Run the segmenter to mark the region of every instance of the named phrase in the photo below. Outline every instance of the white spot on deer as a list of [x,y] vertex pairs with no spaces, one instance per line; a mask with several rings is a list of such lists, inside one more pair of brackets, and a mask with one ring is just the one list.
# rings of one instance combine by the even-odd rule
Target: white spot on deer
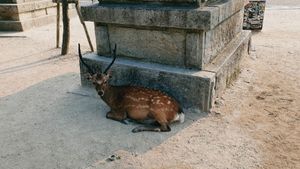
[[146,98],[139,98],[140,101],[148,101],[150,99]]
[[138,101],[135,97],[128,95],[124,97],[126,97],[126,98],[134,101]]
[[162,103],[161,101],[162,100],[157,100],[155,104],[164,105],[163,101]]
[[185,120],[185,115],[186,114],[183,113],[179,114],[179,119],[180,123],[183,123]]
[[177,113],[172,121],[175,122],[175,121],[179,121],[179,117],[180,118],[178,114]]
[[134,101],[138,102],[139,101],[148,101],[148,99],[146,98],[139,98],[131,96],[128,96],[127,94],[126,98],[131,100]]
[[185,117],[184,113],[179,113],[181,114],[176,114],[176,115],[172,121],[173,122],[180,121],[178,122],[183,123],[185,119]]
[[172,102],[168,101],[167,104],[170,104]]
[[140,105],[135,107],[139,109],[140,108],[149,108],[149,105]]

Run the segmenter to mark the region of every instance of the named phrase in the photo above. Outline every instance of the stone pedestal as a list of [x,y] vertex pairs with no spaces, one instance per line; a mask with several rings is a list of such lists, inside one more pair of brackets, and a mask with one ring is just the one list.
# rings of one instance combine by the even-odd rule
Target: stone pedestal
[[[113,78],[111,83],[118,85],[123,85],[128,84],[144,86],[161,90],[176,98],[184,108],[190,108],[207,112],[211,108],[214,98],[220,95],[227,85],[229,85],[239,72],[239,61],[246,53],[250,36],[249,32],[242,31],[244,0],[208,0],[204,1],[200,0],[105,0],[95,5],[82,7],[82,13],[85,20],[94,22],[97,42],[97,54],[89,54],[84,56],[85,61],[92,65],[95,70],[101,71],[110,60],[111,51],[114,44],[118,45],[117,54],[118,58],[113,68]],[[82,85],[90,85],[83,76],[82,81]],[[85,68],[81,65],[81,72],[86,73]]]
[[263,27],[264,14],[266,2],[266,0],[249,0],[249,2],[245,7],[244,18],[243,29],[246,30],[261,30]]
[[23,31],[32,28],[32,27],[41,26],[55,21],[56,11],[56,4],[52,3],[52,1],[50,0],[1,0],[0,5],[0,31]]

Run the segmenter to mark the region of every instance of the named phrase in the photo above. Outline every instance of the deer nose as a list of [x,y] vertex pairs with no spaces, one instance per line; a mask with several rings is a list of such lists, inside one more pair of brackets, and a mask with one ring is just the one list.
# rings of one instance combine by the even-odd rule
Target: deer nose
[[104,94],[104,92],[105,91],[102,90],[98,91],[98,94],[101,96],[105,95]]

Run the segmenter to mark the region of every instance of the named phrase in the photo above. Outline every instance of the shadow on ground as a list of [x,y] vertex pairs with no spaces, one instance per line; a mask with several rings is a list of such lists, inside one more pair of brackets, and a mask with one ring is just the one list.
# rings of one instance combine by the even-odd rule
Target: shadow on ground
[[97,161],[108,157],[118,150],[124,150],[136,153],[142,153],[160,144],[165,140],[189,125],[194,121],[204,116],[204,114],[187,113],[186,123],[182,124],[174,124],[170,133],[152,133],[147,132],[134,134],[130,131],[135,127],[133,124],[125,125],[105,118],[105,113],[110,109],[94,94],[94,90],[79,87],[80,78],[79,75],[74,73],[53,78],[39,83],[13,95],[0,98],[0,168],[4,168],[8,169],[13,168],[31,169],[40,168],[85,168]]

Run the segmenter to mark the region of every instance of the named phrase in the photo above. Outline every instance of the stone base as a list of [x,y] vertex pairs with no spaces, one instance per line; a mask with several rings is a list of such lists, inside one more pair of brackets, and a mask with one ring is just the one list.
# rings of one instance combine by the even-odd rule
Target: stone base
[[21,21],[0,21],[0,30],[3,31],[24,31],[30,29],[34,27],[37,27],[45,25],[52,23],[54,23],[56,20],[56,15],[48,15],[50,16],[45,16],[32,19],[25,20]]
[[[169,5],[136,3],[130,4],[101,3],[88,6],[83,6],[81,9],[82,14],[85,21],[93,21],[95,24],[97,51],[97,55],[109,55],[115,43],[119,45],[117,53],[118,57],[129,58],[149,62],[175,66],[186,68],[195,68],[201,70],[215,58],[226,46],[229,43],[242,31],[242,24],[244,0],[222,0],[220,1],[209,1],[206,5],[202,7],[175,5],[171,6]],[[166,1],[173,2],[193,1],[185,0],[150,0],[158,2]],[[119,2],[124,0],[115,0]]]
[[[196,110],[202,112],[208,112],[212,106],[215,97],[219,96],[229,83],[230,84],[236,77],[240,70],[239,63],[241,58],[246,54],[248,47],[250,36],[250,32],[242,32],[222,51],[220,55],[215,58],[213,62],[202,71],[175,67],[152,63],[147,63],[140,61],[132,60],[124,58],[118,58],[112,68],[112,75],[113,77],[110,83],[114,85],[134,85],[143,86],[155,89],[158,89],[167,93],[178,100],[183,107],[182,108]],[[87,54],[82,57],[94,70],[101,71],[108,65],[111,60],[112,59],[94,54]],[[92,87],[92,85],[84,76],[87,72],[86,68],[80,63],[82,85]]]
[[[11,0],[6,3],[0,3],[0,31],[22,31],[30,29],[30,28],[42,26],[50,23],[54,23],[56,20],[56,4],[49,0]],[[69,5],[70,9],[70,16],[75,16],[76,11],[73,4]]]

